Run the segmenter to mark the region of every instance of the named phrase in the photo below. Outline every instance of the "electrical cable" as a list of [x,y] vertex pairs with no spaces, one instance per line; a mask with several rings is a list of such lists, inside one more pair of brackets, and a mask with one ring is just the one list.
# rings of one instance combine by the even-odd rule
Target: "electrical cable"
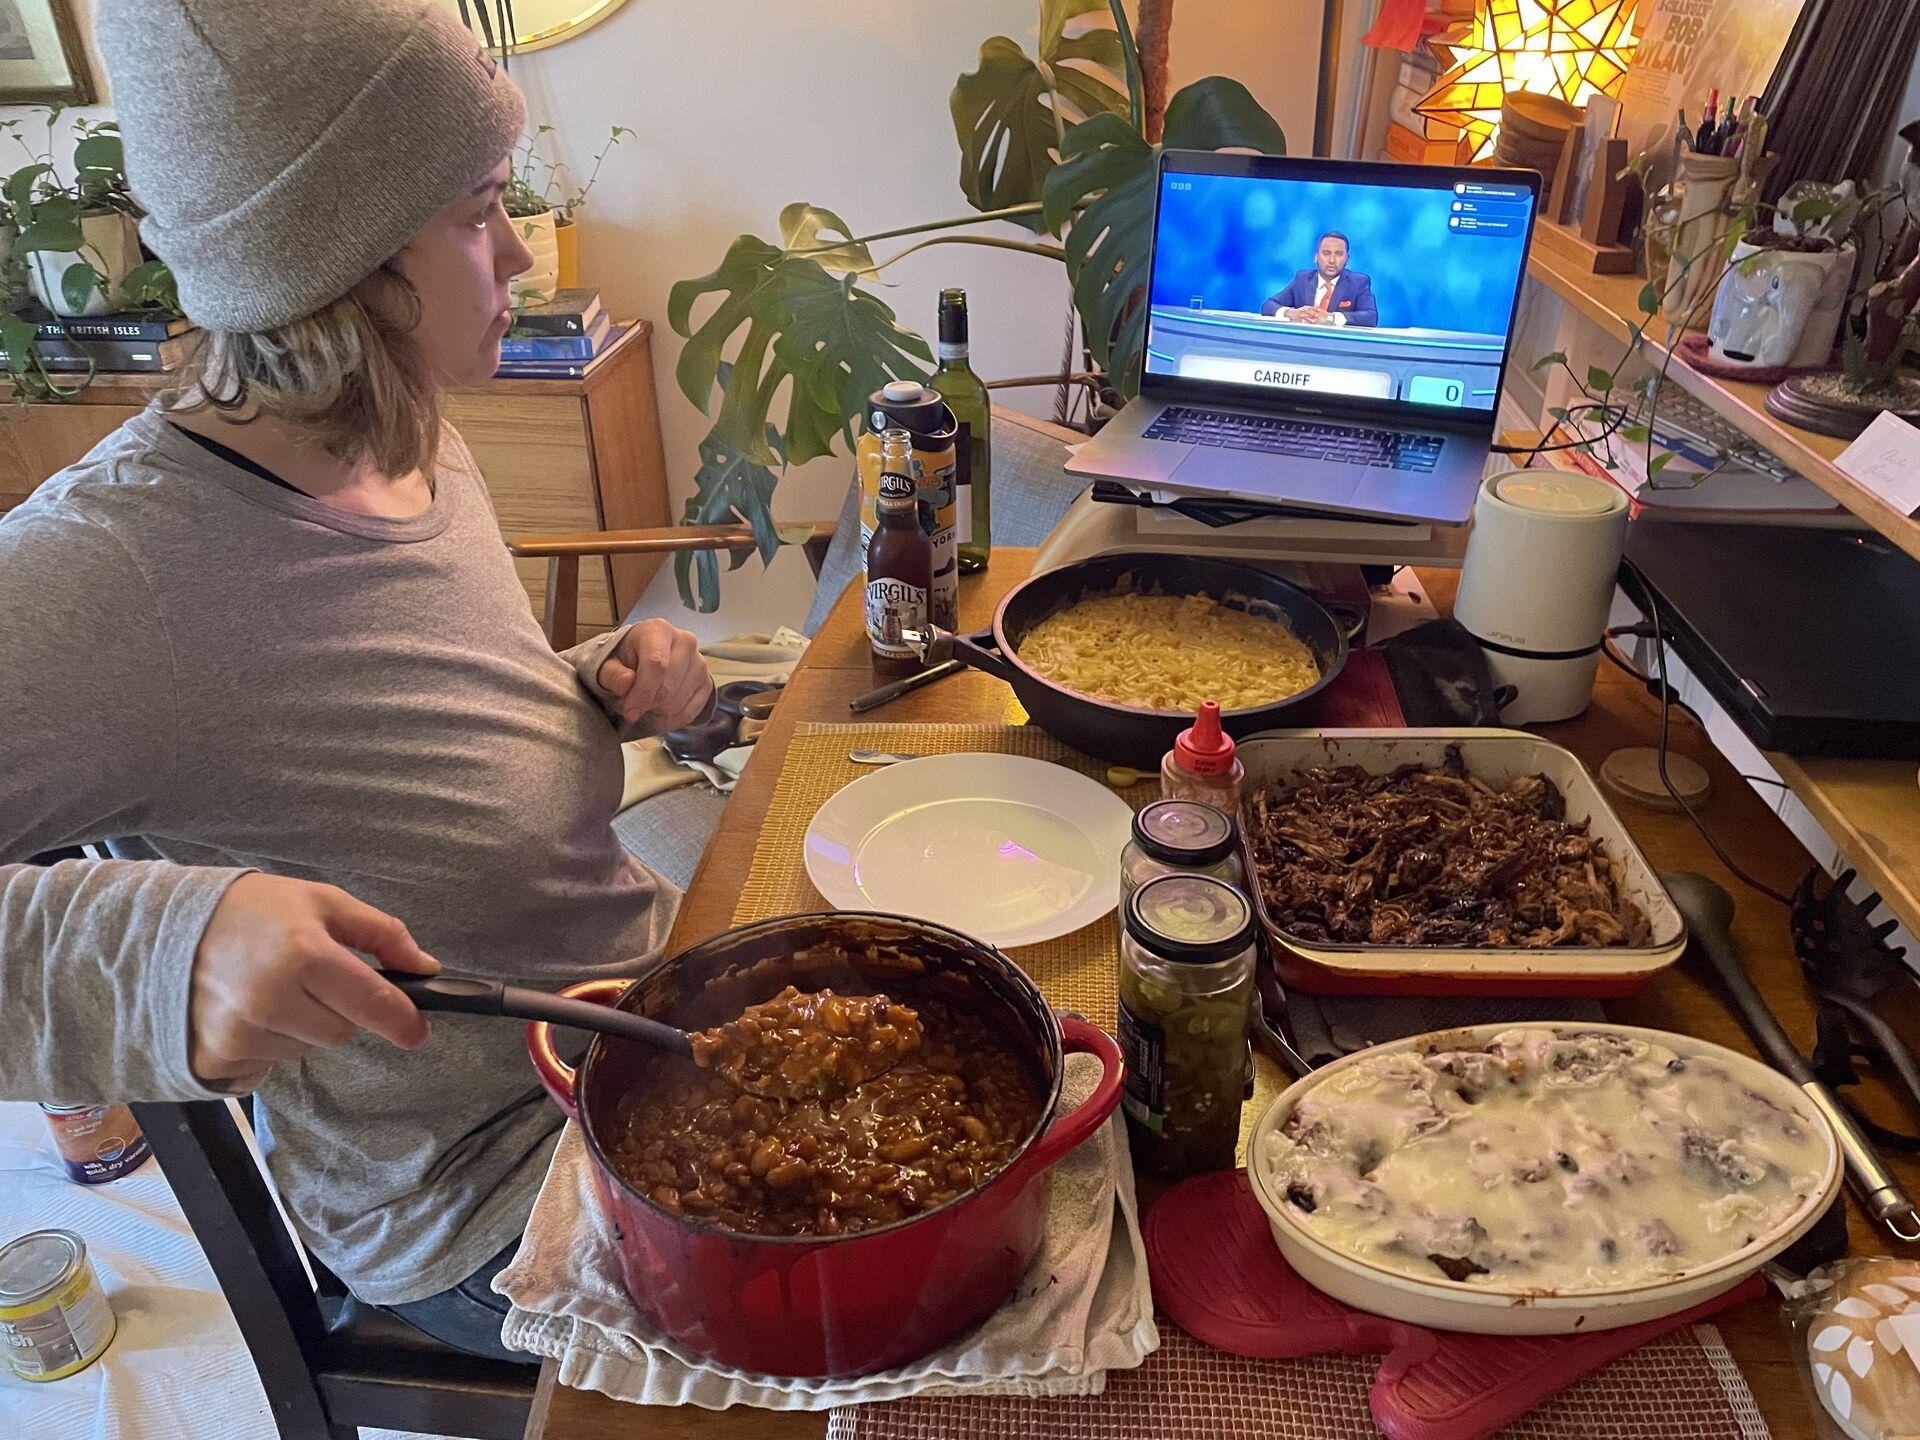
[[[1602,654],[1617,668],[1643,686],[1649,695],[1659,698],[1658,681],[1630,662],[1615,643],[1618,636],[1629,635],[1647,639],[1653,638],[1651,628],[1644,624],[1630,626],[1613,627],[1603,631]],[[1691,718],[1704,732],[1707,728],[1706,722],[1697,709],[1687,702],[1676,697],[1671,703]]]
[[1612,664],[1636,682],[1646,687],[1650,693],[1654,693],[1654,680],[1629,661],[1613,641],[1614,631],[1603,632],[1602,654]]
[[1593,436],[1552,444],[1545,443],[1564,426],[1565,420],[1558,420],[1536,444],[1512,446],[1496,444],[1490,447],[1491,453],[1507,455],[1527,455],[1526,465],[1545,452],[1590,447],[1608,439],[1626,424],[1629,414],[1626,408],[1601,402],[1589,402],[1568,408],[1567,419],[1581,412],[1598,410],[1613,416],[1606,427]]
[[[1651,638],[1650,627],[1640,626],[1610,628],[1603,632],[1602,653],[1614,666],[1645,686],[1650,694],[1658,695],[1658,682],[1633,665],[1614,643],[1615,637],[1624,634],[1643,634],[1645,638]],[[1778,778],[1738,772],[1741,779],[1755,785],[1772,786],[1789,793],[1792,787]],[[1672,703],[1690,715],[1705,730],[1705,722],[1696,710],[1686,702],[1675,698]]]
[[1660,727],[1657,761],[1658,774],[1664,787],[1728,871],[1748,886],[1791,910],[1793,903],[1790,897],[1754,877],[1731,858],[1701,819],[1690,801],[1681,794],[1669,777],[1668,768],[1670,713],[1674,703],[1669,682],[1663,624],[1658,600],[1651,586],[1643,586],[1656,649],[1660,706]]
[[[1564,427],[1564,422],[1556,419],[1552,426],[1541,436],[1538,444],[1530,450],[1521,468],[1528,468],[1546,446]],[[1492,448],[1494,453],[1518,453],[1523,447],[1511,447],[1497,446]]]

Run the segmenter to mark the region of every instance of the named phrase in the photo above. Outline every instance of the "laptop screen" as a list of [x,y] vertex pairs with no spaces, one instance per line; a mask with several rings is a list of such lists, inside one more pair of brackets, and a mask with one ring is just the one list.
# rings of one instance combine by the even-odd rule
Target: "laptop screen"
[[1317,172],[1311,162],[1258,162],[1330,178],[1301,178],[1299,174],[1195,173],[1178,168],[1185,157],[1169,155],[1160,174],[1145,370],[1151,375],[1338,396],[1366,402],[1489,411],[1495,406],[1530,232],[1534,191],[1495,172],[1480,180],[1464,171],[1378,166],[1378,178],[1348,178],[1369,167],[1333,164]]

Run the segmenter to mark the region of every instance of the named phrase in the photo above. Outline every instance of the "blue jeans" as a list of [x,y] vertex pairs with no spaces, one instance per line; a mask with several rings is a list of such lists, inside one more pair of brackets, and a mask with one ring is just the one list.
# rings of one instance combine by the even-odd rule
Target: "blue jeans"
[[430,1337],[455,1348],[480,1357],[522,1364],[538,1364],[537,1358],[506,1348],[501,1339],[501,1328],[510,1303],[491,1289],[492,1279],[510,1262],[519,1245],[518,1239],[453,1288],[418,1300],[384,1307]]

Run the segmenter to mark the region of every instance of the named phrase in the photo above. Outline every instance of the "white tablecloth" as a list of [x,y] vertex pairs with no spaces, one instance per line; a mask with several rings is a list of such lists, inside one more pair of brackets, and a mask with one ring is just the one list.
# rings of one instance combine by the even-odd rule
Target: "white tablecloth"
[[235,1321],[156,1161],[106,1186],[84,1186],[69,1181],[37,1106],[0,1102],[0,1244],[34,1229],[67,1228],[81,1235],[118,1319],[118,1333],[103,1358],[85,1370],[56,1382],[29,1384],[0,1364],[0,1436],[21,1440],[266,1440],[276,1435],[265,1397]]

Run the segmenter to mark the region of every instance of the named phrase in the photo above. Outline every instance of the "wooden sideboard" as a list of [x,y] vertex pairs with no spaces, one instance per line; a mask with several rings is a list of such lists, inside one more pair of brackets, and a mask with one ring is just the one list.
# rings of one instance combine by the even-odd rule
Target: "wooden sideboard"
[[[575,380],[500,379],[446,397],[445,413],[473,452],[494,500],[504,537],[665,526],[672,523],[651,350],[652,324],[637,320]],[[44,480],[82,456],[176,377],[156,374],[102,374],[71,403],[14,405],[8,387],[0,384],[0,513],[20,503]],[[612,625],[635,605],[664,557],[636,555],[583,560],[579,596],[579,634],[583,638]],[[545,605],[545,561],[516,561],[535,615]]]

